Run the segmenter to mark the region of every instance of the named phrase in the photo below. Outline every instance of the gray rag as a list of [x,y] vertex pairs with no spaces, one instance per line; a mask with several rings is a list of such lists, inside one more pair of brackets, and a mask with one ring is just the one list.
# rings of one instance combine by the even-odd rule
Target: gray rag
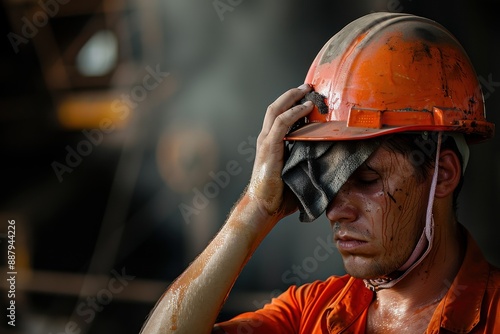
[[282,172],[283,180],[296,196],[299,201],[300,222],[312,222],[322,214],[340,189],[354,171],[365,162],[370,155],[380,146],[379,140],[373,139],[369,140],[347,141],[295,141]]

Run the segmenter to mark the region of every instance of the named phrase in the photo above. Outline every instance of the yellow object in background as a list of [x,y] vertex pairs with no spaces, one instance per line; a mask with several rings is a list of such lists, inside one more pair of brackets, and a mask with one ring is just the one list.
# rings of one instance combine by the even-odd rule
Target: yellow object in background
[[58,119],[61,126],[67,129],[74,130],[89,128],[109,127],[111,123],[116,128],[123,128],[128,124],[130,117],[130,107],[119,98],[119,93],[115,92],[86,92],[88,93],[73,94],[61,100],[58,105],[57,112]]

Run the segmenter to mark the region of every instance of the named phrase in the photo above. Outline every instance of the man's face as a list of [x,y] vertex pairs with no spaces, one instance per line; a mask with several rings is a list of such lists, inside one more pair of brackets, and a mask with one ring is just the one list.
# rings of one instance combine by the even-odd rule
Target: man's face
[[342,256],[346,271],[352,276],[362,278],[376,278],[392,273],[403,265],[409,257],[422,233],[425,223],[425,219],[430,186],[430,176],[423,182],[415,177],[415,168],[408,159],[401,154],[388,149],[382,146],[370,156],[368,160],[352,174],[327,209],[327,216],[332,225],[336,244]]

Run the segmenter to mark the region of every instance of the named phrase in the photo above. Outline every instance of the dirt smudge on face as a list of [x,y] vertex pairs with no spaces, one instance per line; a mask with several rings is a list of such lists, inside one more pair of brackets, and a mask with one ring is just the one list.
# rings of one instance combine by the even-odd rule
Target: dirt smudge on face
[[393,195],[391,195],[391,193],[387,191],[388,192],[386,192],[390,199],[395,203],[397,203],[397,202]]

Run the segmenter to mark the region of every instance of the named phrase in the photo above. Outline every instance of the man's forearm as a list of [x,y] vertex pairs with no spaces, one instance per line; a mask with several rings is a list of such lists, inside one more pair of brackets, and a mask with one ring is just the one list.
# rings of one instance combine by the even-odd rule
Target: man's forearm
[[275,224],[277,219],[266,217],[252,203],[247,196],[244,196],[232,212],[224,226],[203,252],[196,259],[172,284],[159,301],[152,313],[144,328],[142,333],[210,333],[225,299],[244,265],[248,260],[258,245]]
[[222,229],[202,253],[169,288],[159,301],[144,328],[142,333],[210,333],[224,301],[241,270],[259,244],[279,220],[297,209],[296,201],[291,198],[290,192],[286,192],[281,177],[284,161],[284,146],[283,139],[289,129],[296,121],[310,112],[313,106],[310,101],[300,105],[296,105],[312,88],[305,84],[297,88],[288,90],[269,106],[266,112],[262,129],[257,140],[257,150],[251,179],[245,194],[235,207]]

